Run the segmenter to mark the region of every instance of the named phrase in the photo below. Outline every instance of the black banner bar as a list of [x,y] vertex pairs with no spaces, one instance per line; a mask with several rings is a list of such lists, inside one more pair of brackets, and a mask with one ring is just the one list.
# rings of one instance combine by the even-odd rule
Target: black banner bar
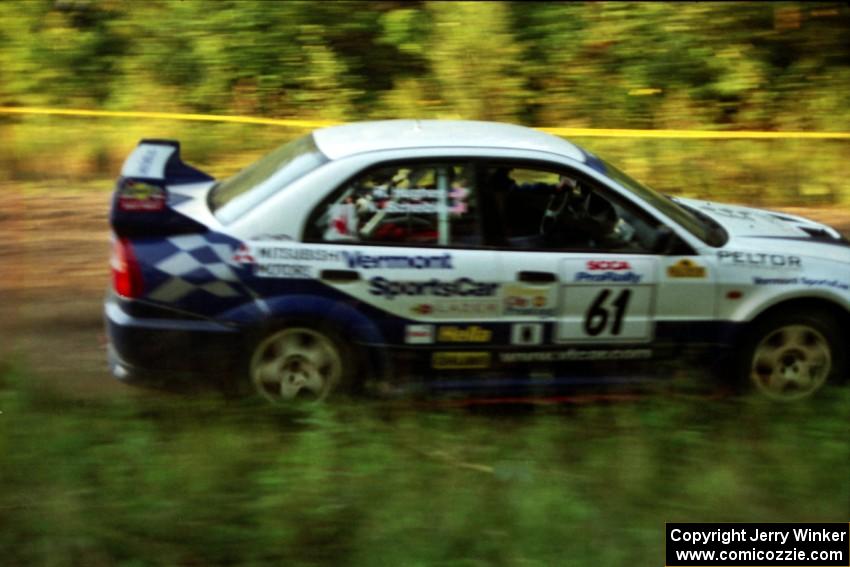
[[737,567],[772,567],[776,566],[801,567],[850,567],[850,524],[846,523],[667,523],[666,528],[666,567],[732,566]]

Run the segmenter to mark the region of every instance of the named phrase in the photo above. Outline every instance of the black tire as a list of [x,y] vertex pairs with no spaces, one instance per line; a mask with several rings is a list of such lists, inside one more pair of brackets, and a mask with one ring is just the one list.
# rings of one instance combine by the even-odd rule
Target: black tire
[[810,310],[793,309],[786,312],[775,312],[755,321],[736,357],[736,376],[740,391],[755,392],[769,399],[786,402],[807,398],[820,392],[826,384],[839,382],[846,377],[847,361],[842,333],[836,318],[828,312],[820,309]]

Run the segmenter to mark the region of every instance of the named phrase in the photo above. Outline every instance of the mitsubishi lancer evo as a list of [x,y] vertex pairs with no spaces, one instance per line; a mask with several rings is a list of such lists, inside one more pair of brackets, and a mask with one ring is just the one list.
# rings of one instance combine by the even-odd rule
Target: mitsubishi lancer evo
[[337,393],[418,391],[507,396],[622,387],[669,378],[670,372],[646,372],[695,353],[721,368],[712,379],[778,400],[802,399],[844,378],[850,311],[850,246],[835,229],[797,216],[659,194],[595,155],[563,139],[521,126],[474,121],[394,120],[356,123],[320,129],[279,147],[228,180],[217,180],[182,161],[177,141],[143,139],[123,164],[109,214],[113,236],[112,287],[104,303],[112,374],[124,381],[166,383],[187,378],[248,384],[271,401],[320,400]]

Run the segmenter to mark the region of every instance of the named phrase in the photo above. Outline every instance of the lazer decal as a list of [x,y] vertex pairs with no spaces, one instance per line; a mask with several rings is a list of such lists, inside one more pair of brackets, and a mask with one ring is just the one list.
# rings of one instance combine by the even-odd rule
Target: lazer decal
[[727,251],[719,251],[717,254],[718,259],[721,264],[751,267],[756,268],[785,269],[798,270],[802,268],[801,257],[790,255],[745,252]]
[[452,352],[437,352],[432,354],[432,367],[435,369],[485,369],[490,367],[491,363],[491,354],[488,352]]
[[543,333],[543,325],[538,323],[527,323],[523,324],[513,324],[511,330],[511,344],[516,345],[538,345],[542,343]]
[[448,326],[440,327],[438,331],[437,338],[439,342],[465,342],[484,343],[489,342],[492,338],[492,331],[476,325],[472,325],[464,328],[453,326]]
[[461,278],[448,282],[435,279],[424,281],[391,281],[382,277],[374,277],[369,280],[370,288],[368,293],[391,300],[400,295],[409,296],[419,296],[428,295],[440,297],[465,296],[479,297],[494,296],[499,286],[499,283],[480,282],[467,278]]
[[405,328],[405,343],[410,344],[430,344],[434,343],[434,326],[425,324],[426,325],[407,325]]
[[155,212],[164,210],[166,205],[166,196],[164,188],[154,185],[130,179],[126,179],[118,190],[118,199],[117,204],[119,210],[130,212]]
[[440,318],[466,317],[474,315],[477,316],[496,316],[501,314],[501,307],[499,301],[489,300],[482,300],[478,301],[470,300],[444,300],[437,303],[426,303],[415,305],[411,307],[411,313],[416,315]]
[[351,253],[342,251],[349,268],[371,269],[375,268],[400,269],[406,268],[413,269],[452,269],[452,256],[447,253],[438,255],[428,256],[388,255],[376,256],[364,254],[357,252]]
[[520,315],[551,316],[555,316],[554,294],[555,290],[548,286],[528,286],[510,285],[505,287],[504,310],[505,315]]
[[667,275],[671,278],[706,278],[706,268],[691,259],[684,258],[673,264],[667,267]]
[[623,349],[570,349],[555,351],[521,352],[500,353],[499,357],[501,361],[506,363],[535,362],[582,361],[615,360],[639,360],[652,358],[652,350],[647,348]]

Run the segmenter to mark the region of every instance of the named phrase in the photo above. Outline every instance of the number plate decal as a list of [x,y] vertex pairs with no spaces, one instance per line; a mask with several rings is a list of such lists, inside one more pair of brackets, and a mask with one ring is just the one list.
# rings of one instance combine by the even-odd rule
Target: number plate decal
[[558,332],[558,341],[563,342],[642,342],[651,340],[654,329],[653,320],[654,298],[657,280],[657,259],[650,257],[619,257],[609,258],[596,256],[582,259],[563,260],[561,270],[563,283],[560,296]]

